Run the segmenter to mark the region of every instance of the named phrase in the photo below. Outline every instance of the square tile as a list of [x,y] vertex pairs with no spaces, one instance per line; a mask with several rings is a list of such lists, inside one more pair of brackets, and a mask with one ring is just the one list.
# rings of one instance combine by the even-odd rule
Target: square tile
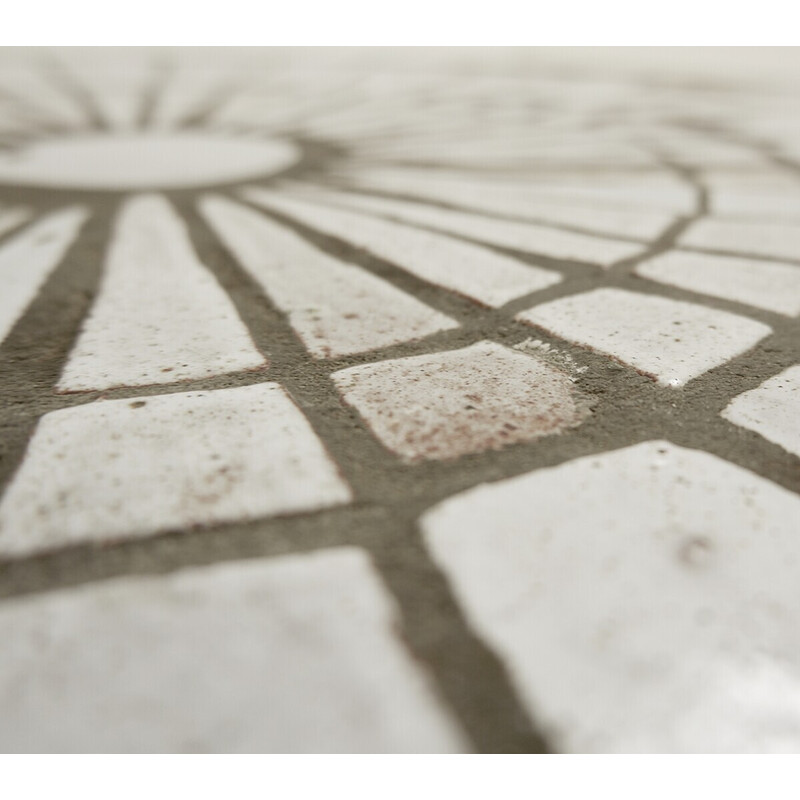
[[578,425],[589,411],[568,375],[536,358],[489,342],[480,342],[467,348],[357,366],[334,373],[333,378],[344,400],[356,408],[383,445],[409,462],[455,458],[532,440]]

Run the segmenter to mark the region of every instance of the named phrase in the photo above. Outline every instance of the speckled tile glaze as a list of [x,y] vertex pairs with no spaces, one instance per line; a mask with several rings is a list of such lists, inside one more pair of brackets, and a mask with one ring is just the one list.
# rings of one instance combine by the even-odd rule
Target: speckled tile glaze
[[10,751],[303,752],[800,751],[800,596],[800,430],[797,426],[800,341],[800,49],[564,49],[0,48],[0,638],[0,746]]
[[73,391],[164,383],[265,367],[268,363],[258,350],[227,295],[193,252],[184,225],[164,197],[143,195],[127,201],[117,220],[117,235],[108,255],[100,291],[59,381],[59,390]]
[[677,387],[750,348],[770,333],[772,329],[765,324],[726,312],[714,311],[696,304],[615,289],[598,289],[594,291],[542,304],[519,314],[518,318],[562,337],[611,355],[653,377],[662,385]]
[[449,459],[472,453],[498,449],[517,443],[556,433],[578,424],[588,412],[584,399],[578,396],[571,377],[532,356],[509,350],[491,342],[480,342],[465,349],[358,366],[334,374],[333,379],[344,400],[358,410],[379,440],[389,449],[410,462],[432,459]]
[[0,554],[17,556],[83,541],[112,541],[128,536],[145,536],[166,530],[310,510],[348,502],[351,493],[299,410],[278,384],[267,383],[233,389],[165,395],[133,400],[110,400],[56,411],[42,417],[22,465],[0,502]]
[[458,325],[454,321],[395,289],[392,285],[355,266],[337,260],[310,245],[290,230],[248,208],[218,197],[207,197],[202,202],[202,211],[240,261],[278,305],[289,315],[292,325],[311,352],[320,357],[332,357],[356,353],[428,335]]

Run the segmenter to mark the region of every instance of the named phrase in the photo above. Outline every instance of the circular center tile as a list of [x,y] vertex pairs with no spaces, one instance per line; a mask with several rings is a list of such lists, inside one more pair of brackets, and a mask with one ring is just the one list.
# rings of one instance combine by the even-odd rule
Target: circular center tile
[[46,140],[0,155],[0,182],[67,189],[125,190],[190,188],[230,182],[275,174],[296,163],[300,157],[300,149],[288,141],[267,138],[253,141],[231,136],[221,136],[207,133],[172,132],[86,135]]

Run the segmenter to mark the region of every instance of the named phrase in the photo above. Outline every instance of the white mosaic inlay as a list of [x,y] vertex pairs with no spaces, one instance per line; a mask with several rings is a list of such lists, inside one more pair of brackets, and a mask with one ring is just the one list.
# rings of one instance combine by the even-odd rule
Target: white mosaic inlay
[[358,353],[424,336],[459,326],[456,322],[359,267],[339,261],[311,245],[292,231],[255,211],[220,197],[207,197],[201,203],[201,212],[241,263],[279,307],[287,313],[291,324],[311,353],[317,357],[326,358]]
[[24,159],[0,152],[0,183],[78,189],[146,190],[205,186],[279,172],[298,159],[297,147],[288,142],[265,139],[254,141],[202,132],[181,131],[168,134],[144,133],[86,134],[36,142],[28,148]]
[[722,217],[726,216],[784,222],[800,222],[800,184],[795,177],[779,172],[731,173],[716,171],[703,176],[704,183],[708,186],[710,194],[710,205],[713,215]]
[[712,455],[662,442],[649,442],[469,490],[436,506],[423,517],[422,525],[430,551],[447,575],[472,625],[503,659],[528,707],[553,735],[560,749],[576,752],[689,752],[796,751],[800,746],[800,648],[795,611],[800,601],[800,560],[798,556],[800,497]]
[[[603,203],[583,204],[580,199],[571,201],[569,197],[551,197],[537,191],[535,181],[498,180],[492,176],[464,177],[447,174],[440,178],[434,170],[423,174],[417,173],[404,182],[398,173],[389,173],[387,182],[389,189],[430,201],[440,202],[477,211],[530,219],[539,223],[572,226],[593,233],[630,239],[646,240],[657,237],[675,218],[668,212],[632,206],[628,208],[613,207]],[[378,179],[369,185],[377,189],[383,185]],[[614,242],[618,249],[622,246],[622,242]]]
[[763,256],[796,261],[800,260],[800,224],[788,224],[776,222],[738,220],[702,219],[691,226],[680,238],[681,245],[706,249],[723,251],[736,254]]
[[[600,266],[607,267],[619,260],[638,254],[644,248],[639,244],[602,239],[533,223],[494,218],[475,213],[402,200],[360,195],[344,192],[336,193],[315,188],[310,189],[303,185],[292,188],[296,191],[302,189],[303,196],[374,214],[380,214],[402,221],[420,225],[476,241],[533,254],[544,254],[550,257],[587,261]],[[539,270],[545,274],[552,273]]]
[[434,233],[340,209],[329,208],[266,190],[252,189],[243,193],[251,201],[289,215],[316,229],[343,239],[393,263],[427,281],[446,288],[489,306],[497,307],[519,296],[551,286],[561,280],[560,273],[529,266],[486,249]]
[[[0,750],[194,752],[303,751],[800,751],[799,473],[800,165],[800,48],[672,51],[647,48],[370,49],[0,48],[0,672]],[[400,533],[420,513],[425,545]],[[677,431],[696,451],[651,440]],[[370,553],[338,547],[364,541]]]
[[350,501],[350,491],[299,409],[276,383],[265,383],[238,388],[103,401],[51,412],[41,419],[22,464],[0,502],[0,555],[17,556],[86,541],[111,541],[132,536],[146,536],[161,531],[319,509]]
[[654,378],[660,385],[677,387],[750,348],[772,331],[769,326],[740,316],[690,303],[621,290],[608,288],[595,290],[545,303],[517,315],[518,319],[538,326],[559,336],[615,357]]
[[333,380],[346,402],[357,409],[377,438],[390,450],[411,462],[433,459],[447,459],[527,441],[577,425],[587,412],[576,399],[573,382],[568,375],[531,356],[488,342],[481,342],[462,349],[355,366],[333,374]]
[[4,752],[130,752],[134,753],[233,752],[459,752],[467,745],[438,702],[426,675],[405,650],[396,632],[400,616],[365,554],[351,547],[311,554],[190,569],[168,575],[115,580],[32,598],[7,601],[0,605],[0,633],[4,653],[0,668],[0,702],[3,708],[0,747]]
[[[584,223],[598,231],[626,236],[654,237],[670,222],[664,211],[679,214],[692,212],[696,204],[694,192],[688,185],[663,171],[582,173],[561,169],[555,175],[533,171],[529,174],[503,175],[488,173],[471,174],[440,169],[432,170],[388,167],[354,169],[346,178],[354,184],[375,190],[412,195],[422,199],[450,202],[456,205],[472,205],[484,211],[524,216],[529,206],[532,216],[550,213],[546,210],[551,203],[557,216],[549,217],[552,222],[567,222],[561,215],[571,204],[575,209],[574,225]],[[624,219],[628,222],[627,234],[621,224]],[[608,213],[612,208],[618,216]],[[581,150],[588,143],[583,140]]]
[[555,258],[575,260],[606,266],[639,253],[643,248],[639,243],[606,238],[530,222],[496,219],[466,210],[418,206],[408,203],[402,214],[407,218],[443,230],[478,240],[482,240],[513,249],[518,249]]
[[126,201],[118,218],[98,295],[83,324],[82,331],[64,369],[58,387],[62,392],[164,383],[264,367],[268,364],[257,348],[228,295],[195,254],[183,222],[165,198],[159,195],[143,195]]
[[755,389],[743,393],[734,398],[724,410],[721,415],[735,424],[754,431],[794,454],[800,456],[800,366],[794,366],[769,379]]
[[657,257],[638,266],[635,271],[641,276],[664,283],[792,316],[800,315],[800,269],[795,266],[743,258],[719,256],[681,251],[673,251]]
[[76,237],[88,217],[88,211],[79,207],[71,207],[51,214],[38,221],[0,246],[0,339],[0,343],[7,336],[13,326],[34,298]]

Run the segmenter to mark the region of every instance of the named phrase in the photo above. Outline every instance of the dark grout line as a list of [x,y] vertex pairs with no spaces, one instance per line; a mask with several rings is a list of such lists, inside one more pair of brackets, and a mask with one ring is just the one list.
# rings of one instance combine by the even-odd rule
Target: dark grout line
[[[14,472],[40,415],[47,411],[100,399],[142,396],[277,381],[288,390],[354,490],[354,504],[295,516],[218,525],[99,545],[80,545],[0,563],[0,597],[13,597],[127,575],[164,573],[194,565],[352,545],[367,549],[402,611],[404,637],[413,654],[431,669],[440,692],[480,752],[547,752],[549,740],[528,716],[501,661],[471,629],[447,582],[423,546],[416,521],[428,507],[474,486],[659,437],[719,456],[800,494],[800,459],[754,433],[739,428],[718,416],[730,399],[800,360],[800,324],[797,320],[648,280],[632,273],[636,263],[620,263],[610,270],[477,244],[562,273],[564,282],[511,301],[499,309],[488,309],[407,273],[401,267],[240,198],[227,190],[228,196],[280,222],[335,258],[360,266],[462,323],[458,329],[340,359],[316,360],[309,355],[283,314],[219,241],[195,208],[197,192],[168,195],[186,220],[195,249],[230,296],[259,349],[270,359],[270,368],[178,383],[57,395],[55,385],[98,284],[115,202],[96,203],[95,214],[0,350],[0,366],[8,377],[1,392],[0,487]],[[501,450],[470,455],[451,461],[406,465],[377,442],[358,413],[340,400],[330,374],[351,365],[463,347],[485,338],[510,347],[532,337],[541,339],[589,370],[576,377],[576,390],[591,400],[591,415],[577,428]],[[513,315],[533,305],[608,285],[698,303],[767,322],[775,332],[752,349],[689,382],[683,389],[665,388],[617,361],[513,319]],[[674,166],[698,191],[698,212],[675,221],[639,260],[674,247],[683,229],[707,211],[707,196],[694,171]],[[41,329],[55,332],[42,342]]]
[[314,247],[342,262],[358,266],[429,306],[459,322],[482,308],[479,304],[423,279],[389,261],[351,244],[345,239],[322,233],[286,214],[266,208],[237,194],[228,194],[229,199],[279,223],[298,234]]
[[0,433],[0,492],[19,464],[41,413],[41,401],[49,397],[59,377],[99,283],[104,252],[110,235],[111,220],[115,212],[115,204],[111,203],[95,210],[38,295],[12,329],[0,347],[0,372],[4,377],[0,387]]
[[[308,183],[312,188],[318,186],[328,191],[332,190],[355,195],[407,202],[443,210],[483,217],[495,221],[537,226],[602,240],[638,244],[644,247],[648,239],[611,233],[583,226],[557,222],[536,216],[507,214],[466,205],[460,205],[442,200],[414,194],[354,186],[345,181],[328,178],[328,182],[322,181],[315,184]],[[375,212],[356,211],[393,220],[412,227],[417,227],[457,236],[457,234],[420,222],[403,219],[386,211],[375,210]],[[352,210],[350,206],[336,205],[336,208]],[[664,212],[667,217],[670,212]]]
[[[331,454],[354,493],[356,503],[378,504],[385,499],[404,467],[376,442],[356,413],[342,404],[325,366],[311,359],[289,325],[285,314],[279,312],[220,243],[190,203],[181,208],[196,249],[226,288],[257,345],[270,359],[276,380],[285,386]],[[448,634],[448,646],[435,657],[420,647],[432,609],[428,604],[419,605],[420,588],[400,575],[387,564],[384,542],[367,547],[403,612],[404,632],[413,652],[431,667],[439,689],[455,709],[472,702],[470,694],[480,697],[486,693],[495,699],[495,716],[493,720],[470,713],[460,719],[478,749],[500,747],[496,732],[501,730],[508,747],[515,750],[542,749],[541,738],[529,720],[507,679],[497,671],[496,659],[482,642],[471,634],[456,603],[445,592],[446,583],[423,549],[415,546],[407,524],[400,529],[401,546],[395,550],[403,553],[406,569],[426,576],[431,588],[438,587],[434,617]],[[461,669],[455,673],[440,653],[448,652],[455,646],[462,660]],[[381,538],[407,516],[395,513],[381,521]],[[465,681],[464,675],[478,668],[480,673]],[[410,480],[412,484],[418,479],[412,474]],[[413,501],[403,504],[413,509]]]
[[501,660],[469,627],[444,575],[433,562],[417,536],[410,531],[394,546],[383,546],[370,552],[386,584],[399,604],[405,622],[403,633],[410,650],[436,675],[439,692],[453,709],[478,753],[517,753],[538,754],[550,752],[551,748],[545,735],[533,725],[515,693],[510,676]]

